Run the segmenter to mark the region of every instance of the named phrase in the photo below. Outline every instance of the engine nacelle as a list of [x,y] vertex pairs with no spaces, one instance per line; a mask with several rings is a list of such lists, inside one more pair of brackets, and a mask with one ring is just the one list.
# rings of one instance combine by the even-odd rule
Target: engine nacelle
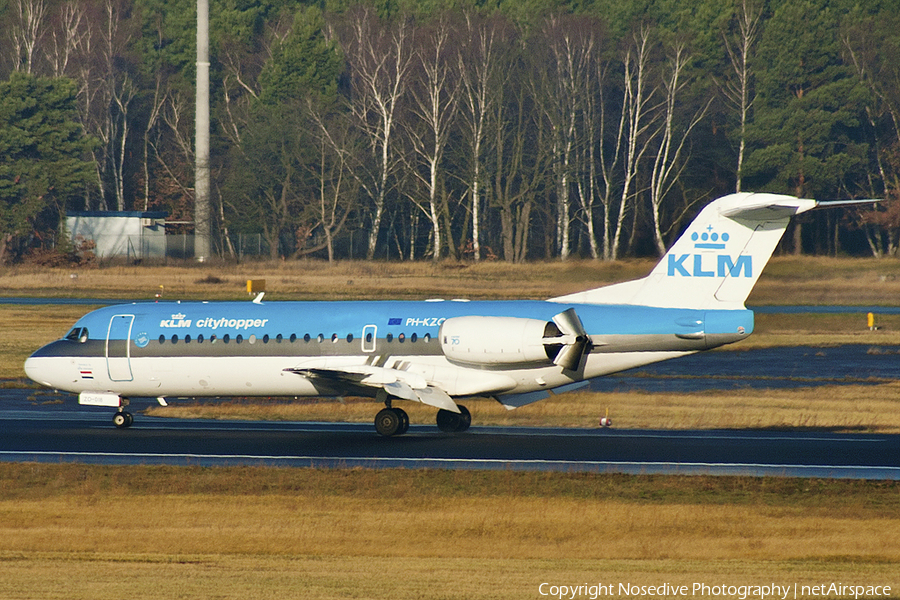
[[544,338],[560,335],[555,323],[533,319],[509,317],[465,316],[449,318],[442,323],[439,334],[443,353],[450,361],[479,365],[509,365],[543,363],[551,363],[553,352],[559,349],[545,345]]

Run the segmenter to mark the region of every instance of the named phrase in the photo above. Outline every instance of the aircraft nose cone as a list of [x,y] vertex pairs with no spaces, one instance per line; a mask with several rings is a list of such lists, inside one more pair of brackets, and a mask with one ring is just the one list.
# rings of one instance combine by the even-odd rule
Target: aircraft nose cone
[[25,373],[31,380],[48,387],[53,387],[51,383],[46,379],[45,370],[42,365],[42,360],[32,355],[25,360],[24,367]]

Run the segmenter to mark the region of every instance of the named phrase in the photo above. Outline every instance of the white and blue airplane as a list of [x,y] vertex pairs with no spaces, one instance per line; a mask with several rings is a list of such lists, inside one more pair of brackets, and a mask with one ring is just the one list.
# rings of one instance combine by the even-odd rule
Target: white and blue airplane
[[155,397],[164,405],[167,397],[300,396],[369,396],[386,405],[375,417],[376,432],[388,437],[405,433],[410,423],[406,412],[392,404],[399,399],[437,407],[437,426],[444,431],[465,431],[472,418],[460,399],[491,396],[509,410],[586,385],[590,379],[740,341],[752,333],[755,319],[744,303],[792,217],[819,206],[840,204],[766,193],[738,193],[722,197],[706,206],[647,277],[541,301],[409,301],[263,302],[261,296],[250,302],[159,302],[108,306],[83,315],[65,337],[40,348],[24,362],[27,376],[44,386],[79,394],[80,404],[117,408],[112,422],[121,429],[132,424],[133,416],[125,410],[129,397]]

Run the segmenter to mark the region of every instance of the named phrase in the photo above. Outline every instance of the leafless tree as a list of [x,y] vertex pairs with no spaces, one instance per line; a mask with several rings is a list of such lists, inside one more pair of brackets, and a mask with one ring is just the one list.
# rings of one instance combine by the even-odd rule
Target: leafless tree
[[491,168],[493,172],[491,193],[493,204],[499,213],[503,256],[509,262],[521,262],[526,259],[536,195],[545,180],[552,155],[545,149],[550,145],[545,139],[546,129],[535,122],[540,118],[530,107],[533,101],[529,93],[521,54],[527,50],[520,42],[502,66],[511,73],[498,91],[502,97],[502,101],[495,103],[489,122],[490,137],[493,148]]
[[37,49],[44,34],[45,25],[46,5],[43,0],[14,0],[12,8],[12,18],[9,24],[9,34],[11,38],[13,55],[13,70],[20,71],[31,74],[33,72]]
[[411,26],[403,17],[391,22],[384,22],[375,15],[372,9],[361,7],[351,14],[343,45],[350,67],[351,99],[350,108],[357,126],[365,135],[373,165],[370,175],[360,179],[360,183],[373,202],[366,258],[371,259],[375,254],[387,198],[396,173],[402,166],[402,158],[398,148],[397,131],[402,101],[406,93],[412,56],[410,45]]
[[323,232],[324,242],[304,248],[299,248],[298,254],[308,254],[326,248],[329,262],[335,261],[334,238],[345,226],[354,206],[359,185],[345,161],[352,155],[353,140],[349,137],[352,133],[336,120],[326,129],[319,127],[313,129],[318,129],[318,163],[312,175],[317,183],[317,194],[309,209],[305,229],[312,231],[318,228]]
[[[413,196],[413,203],[427,215],[432,228],[433,260],[440,260],[443,244],[440,220],[446,209],[442,204],[445,198],[441,195],[443,160],[451,128],[455,121],[460,87],[456,61],[451,59],[450,42],[457,38],[448,20],[440,19],[431,26],[417,30],[415,49],[413,53],[416,75],[410,88],[411,111],[415,118],[410,120],[407,127],[415,155],[423,168],[416,164],[411,170],[423,186],[427,195],[427,208]],[[449,229],[445,235],[451,236]]]
[[551,17],[545,23],[543,37],[549,52],[548,69],[539,64],[538,71],[546,73],[547,79],[543,90],[536,94],[549,122],[552,139],[556,203],[556,232],[558,256],[564,260],[570,255],[571,209],[571,188],[574,176],[573,169],[579,145],[588,143],[584,119],[586,95],[593,93],[591,87],[597,42],[594,33],[596,29],[592,21],[578,17]]
[[667,66],[667,72],[662,86],[665,96],[661,118],[662,122],[658,134],[659,142],[650,172],[650,201],[654,230],[654,239],[660,256],[665,255],[666,249],[661,221],[661,213],[662,205],[672,187],[678,179],[686,164],[682,159],[682,153],[690,133],[705,115],[710,105],[709,101],[691,117],[687,125],[680,132],[675,130],[675,124],[679,93],[683,91],[687,83],[683,79],[683,72],[689,59],[685,44],[677,40],[672,47]]
[[[89,20],[94,30],[83,38],[84,56],[76,76],[80,86],[82,121],[86,131],[97,137],[101,143],[94,153],[100,197],[100,210],[114,209],[125,210],[124,190],[125,150],[131,125],[129,110],[138,91],[126,70],[121,67],[120,60],[129,41],[130,34],[115,0],[105,0],[99,12]],[[111,203],[108,197],[111,191],[113,197]],[[99,44],[93,44],[93,40],[99,40]]]
[[649,146],[646,133],[651,126],[650,116],[655,90],[648,89],[650,82],[649,61],[651,49],[651,30],[649,26],[643,25],[635,33],[632,39],[634,43],[629,45],[625,50],[623,59],[624,75],[624,93],[622,105],[622,119],[619,134],[623,148],[622,162],[623,174],[620,194],[618,199],[615,231],[610,251],[610,259],[617,260],[626,217],[641,161]]
[[758,34],[759,23],[762,15],[762,4],[758,5],[752,0],[741,0],[737,20],[738,30],[733,37],[723,33],[725,47],[729,57],[734,75],[734,79],[726,81],[720,85],[724,95],[737,109],[740,122],[737,163],[736,168],[736,192],[741,192],[744,159],[746,143],[746,129],[753,103],[751,96],[752,72],[750,62]]
[[487,132],[490,115],[500,98],[496,91],[503,88],[511,71],[502,68],[501,54],[508,53],[511,39],[510,26],[499,15],[486,20],[467,12],[458,56],[461,85],[460,115],[470,167],[466,186],[469,192],[469,204],[472,217],[472,244],[473,260],[482,260],[481,236],[482,222],[482,188],[485,166],[484,152],[488,143]]
[[66,2],[59,7],[56,26],[52,28],[50,33],[51,41],[47,49],[47,57],[53,76],[58,77],[69,75],[70,64],[73,58],[82,52],[86,39],[90,34],[90,30],[87,24],[86,14],[83,7],[75,0]]

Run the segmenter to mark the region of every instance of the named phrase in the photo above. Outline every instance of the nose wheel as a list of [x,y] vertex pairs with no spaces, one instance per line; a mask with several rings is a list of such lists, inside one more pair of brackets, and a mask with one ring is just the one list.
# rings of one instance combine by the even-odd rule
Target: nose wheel
[[130,427],[133,423],[133,415],[126,411],[120,411],[115,414],[112,419],[113,423],[117,428],[122,429]]

